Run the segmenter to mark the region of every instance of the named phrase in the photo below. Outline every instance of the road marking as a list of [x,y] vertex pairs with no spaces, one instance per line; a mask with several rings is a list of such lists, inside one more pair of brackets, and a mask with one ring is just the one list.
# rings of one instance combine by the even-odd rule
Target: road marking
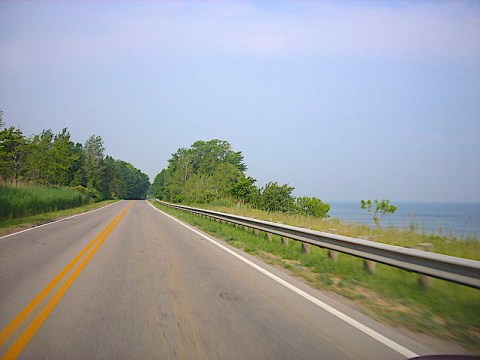
[[100,208],[81,213],[64,218],[47,223],[26,229],[13,233],[5,235],[0,237],[0,241],[1,240],[5,238],[19,234],[29,231],[41,228],[45,226],[51,225],[59,222],[77,217],[83,215],[87,214],[104,209],[115,204],[119,203],[120,202],[116,202],[109,204]]
[[118,215],[76,256],[74,260],[63,269],[37,296],[2,332],[2,343],[7,340],[14,331],[22,324],[25,319],[40,303],[45,297],[49,295],[54,288],[85,254],[94,244],[95,246],[87,255],[79,265],[37,315],[2,358],[2,360],[9,359],[16,359],[54,309],[58,303],[98,250],[125,215],[133,204],[130,204]]
[[154,209],[172,219],[228,253],[267,276],[268,277],[292,291],[338,318],[385,345],[395,351],[408,358],[418,357],[419,355],[397,343],[347,315],[309,294],[284,280],[258,265],[249,260],[223,245],[189,225],[162,211],[149,202],[148,202]]

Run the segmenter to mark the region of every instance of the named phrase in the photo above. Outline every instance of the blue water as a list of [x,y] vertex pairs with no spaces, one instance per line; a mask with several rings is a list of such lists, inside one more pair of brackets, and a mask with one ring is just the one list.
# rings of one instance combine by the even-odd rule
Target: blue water
[[[443,235],[449,235],[462,238],[475,238],[480,240],[480,203],[423,203],[401,202],[391,202],[398,208],[396,213],[385,216],[382,221],[382,226],[387,227],[397,227],[409,229],[415,227],[419,233],[423,233]],[[360,201],[358,202],[330,202],[331,208],[329,213],[332,218],[337,218],[346,221],[363,223],[368,225],[375,226],[371,216],[367,211],[360,208]]]

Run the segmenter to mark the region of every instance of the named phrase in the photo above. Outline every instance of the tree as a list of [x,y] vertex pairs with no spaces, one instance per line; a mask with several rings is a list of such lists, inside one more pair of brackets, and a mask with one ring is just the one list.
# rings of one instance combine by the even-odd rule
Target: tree
[[380,227],[381,221],[386,215],[396,213],[397,207],[391,204],[389,200],[384,199],[381,201],[375,199],[373,203],[371,200],[361,200],[361,209],[363,209],[370,213],[376,225]]
[[104,151],[103,140],[100,136],[91,135],[86,141],[84,146],[85,158],[84,165],[85,173],[87,180],[87,187],[89,191],[91,196],[96,199],[100,198],[101,194],[102,186],[101,182],[102,180],[102,164],[104,155]]
[[289,184],[280,185],[276,182],[270,182],[261,190],[260,204],[263,209],[267,211],[272,211],[289,212],[294,210],[294,199],[292,195],[294,188],[288,185]]
[[80,156],[76,151],[75,145],[70,138],[71,136],[66,127],[61,132],[55,135],[50,151],[50,155],[52,171],[51,178],[49,181],[50,184],[65,186],[69,185],[71,178],[71,172],[74,165]]
[[14,127],[11,127],[0,131],[0,176],[4,181],[11,180],[17,185],[20,178],[24,170],[25,158],[28,147],[28,142],[21,130]]
[[5,122],[3,116],[3,111],[0,110],[0,129],[1,129],[5,126]]
[[166,181],[167,171],[168,170],[164,169],[158,174],[157,174],[154,180],[153,185],[153,195],[157,198],[162,199],[164,198],[165,188],[164,188]]
[[315,217],[324,218],[329,217],[328,213],[330,210],[330,205],[322,202],[321,200],[315,197],[308,197],[300,197],[296,199],[296,212],[302,215],[306,215]]
[[53,131],[49,129],[47,130],[43,130],[41,134],[33,136],[30,143],[30,150],[27,159],[27,171],[29,180],[41,184],[49,184],[53,177],[55,163],[51,150],[54,137]]
[[216,139],[208,141],[197,141],[188,148],[181,148],[169,158],[169,166],[156,176],[153,187],[155,195],[169,201],[193,203],[205,203],[229,196],[230,185],[246,177],[243,173],[246,169],[241,152],[234,152],[228,142]]
[[243,177],[236,182],[231,183],[228,192],[232,197],[239,201],[243,203],[249,203],[253,205],[258,205],[258,199],[260,195],[259,190],[254,184],[257,181],[251,177]]

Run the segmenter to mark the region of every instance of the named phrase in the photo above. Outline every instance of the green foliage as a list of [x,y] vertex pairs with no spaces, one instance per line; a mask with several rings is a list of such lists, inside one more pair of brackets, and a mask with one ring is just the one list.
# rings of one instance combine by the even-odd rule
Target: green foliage
[[375,199],[373,203],[371,200],[361,200],[361,208],[367,211],[372,214],[372,217],[376,225],[380,227],[380,222],[386,215],[396,213],[397,207],[391,204],[389,200],[385,200],[380,201]]
[[329,217],[328,213],[330,210],[330,205],[322,202],[321,200],[315,197],[300,197],[296,199],[296,213],[303,215],[311,216],[315,217],[324,218]]
[[13,187],[0,186],[0,220],[13,219],[54,211],[72,208],[84,205],[89,202],[89,197],[82,193],[73,189],[63,188],[24,187]]
[[95,201],[114,198],[135,199],[144,199],[150,186],[148,176],[128,163],[104,155],[103,139],[99,136],[93,135],[88,138],[84,145],[72,142],[70,133],[66,128],[56,135],[49,129],[33,136],[28,140],[19,129],[12,127],[0,131],[0,180],[5,184],[29,184],[47,186],[69,187],[81,189],[81,191]]
[[239,152],[234,152],[228,142],[216,139],[208,141],[197,141],[189,149],[181,148],[169,158],[169,166],[157,175],[154,181],[153,190],[156,197],[169,201],[191,203],[209,203],[230,196],[232,185],[245,179],[246,166],[243,162],[243,155]]
[[25,163],[25,159],[28,149],[27,144],[27,140],[20,129],[16,129],[15,127],[11,127],[0,131],[0,177],[5,181],[13,181],[16,185],[24,171]]
[[276,182],[268,182],[265,186],[261,191],[261,195],[260,204],[262,209],[273,212],[273,211],[288,212],[294,211],[295,207],[295,200],[292,194],[294,188],[288,185],[289,184],[280,185]]
[[244,177],[236,182],[231,183],[228,192],[233,198],[242,203],[258,204],[260,195],[259,189],[253,184],[257,181],[251,177]]
[[215,139],[208,141],[197,141],[189,148],[180,148],[170,157],[168,167],[157,174],[153,183],[153,195],[160,199],[176,203],[205,204],[236,202],[269,211],[306,214],[316,217],[326,217],[329,210],[329,205],[323,203],[320,199],[304,197],[296,201],[292,194],[294,188],[286,184],[280,185],[276,182],[270,182],[260,189],[255,185],[256,180],[245,175],[246,167],[242,153],[233,151],[230,144],[225,141]]

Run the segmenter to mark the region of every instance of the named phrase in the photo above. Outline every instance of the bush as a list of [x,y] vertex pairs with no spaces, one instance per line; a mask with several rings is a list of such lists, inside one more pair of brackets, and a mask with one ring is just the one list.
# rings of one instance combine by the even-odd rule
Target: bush
[[328,213],[330,209],[330,205],[322,202],[321,200],[315,197],[300,197],[296,199],[296,212],[301,215],[306,215],[315,217],[324,218],[329,217]]

